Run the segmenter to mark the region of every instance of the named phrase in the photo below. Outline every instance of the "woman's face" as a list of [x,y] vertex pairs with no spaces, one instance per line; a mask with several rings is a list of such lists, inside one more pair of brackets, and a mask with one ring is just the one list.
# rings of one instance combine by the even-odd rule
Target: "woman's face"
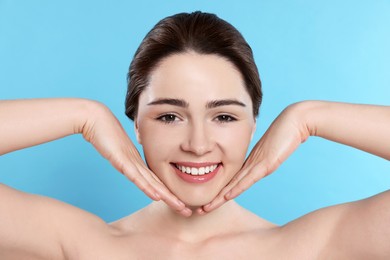
[[242,167],[250,140],[255,129],[255,120],[252,113],[252,104],[251,99],[245,88],[241,74],[228,60],[215,55],[202,55],[194,53],[183,53],[171,56],[163,60],[152,73],[149,86],[140,94],[138,113],[135,122],[137,137],[144,150],[145,158],[149,167],[172,192],[187,205],[196,207],[206,204],[211,201]]

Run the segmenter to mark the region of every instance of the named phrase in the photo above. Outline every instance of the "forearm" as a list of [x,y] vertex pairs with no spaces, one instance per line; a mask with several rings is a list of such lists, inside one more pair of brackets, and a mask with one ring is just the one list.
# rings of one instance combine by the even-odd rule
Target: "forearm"
[[72,134],[81,133],[83,126],[92,112],[97,103],[96,102],[82,99],[30,99],[28,100],[4,100],[0,101],[0,155],[16,150],[55,140]]
[[311,136],[317,136],[340,143],[351,146],[376,155],[384,158],[390,160],[390,106],[363,105],[343,103],[316,101],[307,101],[298,104],[298,110],[304,120],[306,126],[308,131]]

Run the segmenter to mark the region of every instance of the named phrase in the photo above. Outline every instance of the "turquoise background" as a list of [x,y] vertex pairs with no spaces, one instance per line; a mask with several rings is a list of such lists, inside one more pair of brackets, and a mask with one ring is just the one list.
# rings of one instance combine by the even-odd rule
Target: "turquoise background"
[[[258,121],[256,141],[285,106],[301,100],[316,99],[390,105],[390,1],[383,0],[367,1],[358,0],[332,1],[157,1],[34,1],[0,0],[0,99],[48,97],[80,97],[99,100],[111,108],[134,140],[133,125],[124,115],[124,101],[127,69],[138,44],[157,21],[166,16],[179,12],[200,10],[215,13],[238,28],[252,46],[264,86],[264,100]],[[390,165],[388,161],[342,145],[312,137],[304,144],[273,174],[255,185],[238,199],[241,204],[261,216],[275,223],[282,224],[321,207],[364,198],[390,188]],[[112,221],[133,212],[149,203],[149,199],[106,162],[81,136],[72,136],[60,140],[0,156],[0,182],[25,191],[54,197],[95,213],[107,221]]]

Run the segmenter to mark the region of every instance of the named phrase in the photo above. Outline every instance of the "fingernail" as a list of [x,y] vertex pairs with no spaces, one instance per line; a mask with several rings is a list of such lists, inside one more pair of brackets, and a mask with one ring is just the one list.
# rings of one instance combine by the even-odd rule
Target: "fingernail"
[[208,208],[212,205],[212,202],[209,203],[203,206],[203,209]]
[[183,211],[186,217],[190,217],[192,214],[192,210],[191,210],[187,208],[186,207]]
[[230,199],[232,194],[232,191],[229,191],[229,192],[225,194],[225,199]]
[[199,215],[205,215],[206,213],[203,209],[199,209],[198,212]]

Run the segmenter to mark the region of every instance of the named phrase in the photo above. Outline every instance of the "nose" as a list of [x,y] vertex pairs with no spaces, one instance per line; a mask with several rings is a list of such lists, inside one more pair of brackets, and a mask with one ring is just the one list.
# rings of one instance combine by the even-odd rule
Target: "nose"
[[182,150],[188,152],[192,153],[198,156],[200,156],[206,154],[212,150],[215,142],[214,141],[212,136],[211,135],[210,131],[208,131],[207,126],[203,123],[196,123],[198,124],[193,124],[189,126],[188,125],[187,137],[183,141],[181,145]]

